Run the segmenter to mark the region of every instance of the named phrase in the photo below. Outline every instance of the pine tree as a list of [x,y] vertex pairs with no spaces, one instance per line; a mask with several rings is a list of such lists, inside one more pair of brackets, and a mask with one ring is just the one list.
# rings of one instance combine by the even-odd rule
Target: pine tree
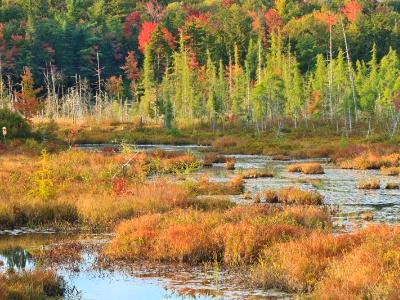
[[329,115],[329,91],[328,84],[329,86],[328,77],[328,72],[327,67],[325,63],[324,57],[319,53],[316,60],[317,60],[314,74],[312,82],[312,99],[309,106],[308,111],[311,114],[322,113],[324,118]]
[[16,93],[17,101],[14,105],[15,109],[19,111],[26,119],[30,119],[38,112],[39,108],[39,104],[37,96],[41,90],[40,88],[36,89],[34,87],[34,82],[31,70],[26,66],[22,75],[21,76],[21,92]]
[[246,93],[246,82],[244,73],[242,68],[240,64],[239,57],[238,48],[235,44],[234,51],[234,62],[232,74],[233,87],[232,90],[232,108],[231,113],[235,118],[239,118],[243,115],[244,109],[244,101]]
[[143,82],[144,94],[140,103],[140,112],[143,116],[147,116],[153,118],[156,116],[156,112],[155,103],[156,93],[154,83],[153,60],[151,54],[151,48],[146,46],[145,51],[143,69]]
[[207,93],[207,103],[206,105],[207,109],[208,117],[212,130],[215,131],[216,121],[216,90],[217,84],[216,73],[216,69],[214,64],[211,59],[209,51],[207,51],[206,77]]
[[400,118],[398,109],[395,101],[398,96],[400,86],[399,63],[399,59],[397,53],[390,47],[388,54],[383,57],[380,64],[379,73],[379,87],[381,94],[379,98],[378,103],[382,111],[382,116],[387,126],[390,136],[393,137],[397,130]]
[[371,54],[371,59],[368,64],[368,69],[364,62],[357,62],[357,72],[356,81],[357,91],[359,95],[360,99],[360,108],[362,112],[365,116],[367,120],[368,124],[368,135],[371,130],[371,123],[373,116],[375,112],[376,102],[379,96],[379,85],[378,68],[376,47],[374,44]]
[[302,80],[298,64],[296,59],[289,59],[286,67],[287,71],[286,70],[287,75],[285,77],[285,90],[286,102],[285,111],[286,115],[290,117],[294,122],[295,129],[297,127],[298,119],[299,119],[302,107],[303,107],[303,93]]

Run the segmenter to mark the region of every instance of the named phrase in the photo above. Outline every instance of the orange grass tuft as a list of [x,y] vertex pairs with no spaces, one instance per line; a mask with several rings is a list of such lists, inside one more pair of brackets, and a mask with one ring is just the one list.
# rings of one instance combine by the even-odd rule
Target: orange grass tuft
[[260,263],[254,269],[252,275],[253,281],[267,288],[278,287],[286,290],[295,291],[306,291],[313,287],[322,277],[325,270],[333,260],[339,258],[354,247],[359,244],[361,240],[358,235],[342,235],[336,236],[320,232],[316,232],[308,236],[301,239],[278,244],[271,248],[266,248],[260,260]]
[[324,174],[324,170],[321,164],[319,163],[303,163],[301,164],[295,164],[289,165],[288,170],[288,172],[297,172],[307,174]]
[[249,169],[251,170],[246,170],[240,173],[243,179],[248,179],[265,178],[270,178],[274,177],[274,173],[272,171],[264,169]]
[[228,182],[213,182],[209,181],[208,175],[203,175],[199,181],[187,181],[186,186],[188,190],[195,194],[202,195],[236,195],[244,193],[244,183],[242,177],[238,176],[233,178]]
[[291,188],[286,188],[275,191],[268,190],[264,192],[264,196],[266,201],[270,203],[295,204],[300,205],[323,205],[323,198],[321,194],[315,191],[304,191],[300,189],[293,187],[289,187]]
[[362,231],[363,238],[363,242],[360,246],[355,248],[342,259],[330,264],[330,265],[321,281],[316,285],[316,289],[312,295],[312,299],[397,299],[400,288],[400,226],[373,225]]
[[362,170],[373,169],[378,169],[392,167],[400,167],[400,153],[395,153],[384,155],[380,155],[370,152],[366,152],[351,159],[342,161],[339,162],[339,166],[344,169],[358,169]]
[[109,256],[116,259],[168,261],[181,261],[195,263],[202,261],[211,261],[217,257],[225,263],[231,265],[255,262],[260,252],[265,246],[274,244],[279,241],[285,241],[308,234],[310,226],[329,226],[326,212],[321,210],[317,213],[304,208],[301,215],[290,209],[285,210],[263,206],[247,206],[243,207],[239,206],[223,212],[202,212],[191,210],[178,210],[163,214],[149,215],[123,222],[117,227],[116,236],[106,248],[105,253]]
[[371,180],[366,180],[359,182],[357,187],[360,189],[373,190],[381,189],[380,188],[380,182],[376,179],[369,179]]
[[400,174],[400,167],[381,167],[381,173],[382,175],[393,176],[399,176]]

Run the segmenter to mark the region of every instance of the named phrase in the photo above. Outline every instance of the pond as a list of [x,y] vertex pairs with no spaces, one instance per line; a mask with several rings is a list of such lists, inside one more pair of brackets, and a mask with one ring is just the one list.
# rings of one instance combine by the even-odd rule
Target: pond
[[[98,252],[95,247],[88,247],[82,254],[82,258],[77,265],[70,266],[61,264],[54,266],[58,273],[63,276],[71,290],[67,298],[72,299],[159,299],[289,299],[292,296],[275,290],[265,291],[245,288],[228,271],[222,270],[215,271],[213,267],[188,268],[187,266],[163,266],[135,265],[128,267],[98,268],[97,264]],[[325,198],[325,203],[333,208],[337,212],[334,217],[337,225],[345,230],[350,231],[356,226],[361,226],[365,224],[359,215],[364,212],[374,212],[374,222],[398,222],[400,218],[400,191],[383,189],[370,191],[356,189],[357,182],[373,177],[378,178],[383,186],[389,182],[399,182],[400,177],[389,177],[380,175],[378,171],[339,170],[325,158],[311,160],[322,162],[326,174],[316,175],[307,175],[286,172],[287,167],[290,163],[309,161],[309,160],[275,161],[269,156],[250,155],[228,155],[236,159],[236,171],[227,171],[223,164],[214,164],[212,168],[205,168],[192,176],[197,176],[207,173],[211,181],[226,181],[243,169],[266,168],[274,170],[276,176],[272,178],[259,178],[245,181],[245,190],[253,195],[260,193],[267,189],[275,189],[284,187],[295,186],[308,190],[318,190]],[[50,230],[39,232],[26,228],[16,230],[0,231],[0,259],[3,263],[0,267],[0,271],[12,268],[17,271],[31,269],[38,263],[33,254],[49,246],[74,240],[98,246],[111,239],[112,235],[81,235],[56,233]],[[201,156],[201,151],[207,148],[203,146],[138,145],[137,150],[189,151]],[[82,145],[78,148],[97,152],[103,145]],[[243,196],[232,196],[233,200],[239,203],[250,203]],[[117,147],[117,145],[105,145],[109,147]]]
[[20,233],[16,235],[9,231],[7,235],[0,235],[0,262],[0,272],[8,270],[20,271],[34,269],[36,265],[41,263],[37,255],[41,250],[58,245],[66,245],[72,241],[78,241],[86,246],[81,254],[81,258],[78,262],[60,261],[45,267],[55,268],[57,272],[66,281],[68,289],[65,299],[105,300],[114,299],[246,299],[291,299],[290,295],[275,290],[267,291],[246,289],[239,284],[233,275],[221,270],[217,273],[213,268],[161,265],[154,266],[150,265],[114,266],[110,268],[99,266],[97,259],[99,253],[91,246],[98,246],[108,241],[109,235],[85,235],[46,233]]

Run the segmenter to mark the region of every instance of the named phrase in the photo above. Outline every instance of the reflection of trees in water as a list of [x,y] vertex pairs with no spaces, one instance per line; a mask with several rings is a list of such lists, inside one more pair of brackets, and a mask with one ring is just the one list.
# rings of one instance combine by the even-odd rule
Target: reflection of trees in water
[[22,248],[11,248],[9,249],[4,249],[0,250],[0,255],[2,255],[6,261],[6,265],[9,269],[13,270],[15,269],[20,270],[24,270],[29,262],[32,260],[32,256],[29,252]]

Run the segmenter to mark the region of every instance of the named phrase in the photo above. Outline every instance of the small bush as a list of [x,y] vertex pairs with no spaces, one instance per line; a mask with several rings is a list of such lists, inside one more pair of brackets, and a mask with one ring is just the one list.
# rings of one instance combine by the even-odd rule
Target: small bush
[[226,169],[229,170],[233,170],[235,169],[236,159],[232,158],[230,158],[226,160]]
[[4,109],[0,109],[0,131],[2,127],[6,127],[7,129],[7,138],[15,138],[17,137],[22,138],[26,138],[30,136],[31,134],[31,127],[27,121],[18,113],[9,111],[9,110]]
[[225,163],[226,161],[226,157],[222,155],[218,155],[217,153],[212,152],[210,153],[205,154],[204,159],[203,166],[207,167],[211,167],[214,163]]

